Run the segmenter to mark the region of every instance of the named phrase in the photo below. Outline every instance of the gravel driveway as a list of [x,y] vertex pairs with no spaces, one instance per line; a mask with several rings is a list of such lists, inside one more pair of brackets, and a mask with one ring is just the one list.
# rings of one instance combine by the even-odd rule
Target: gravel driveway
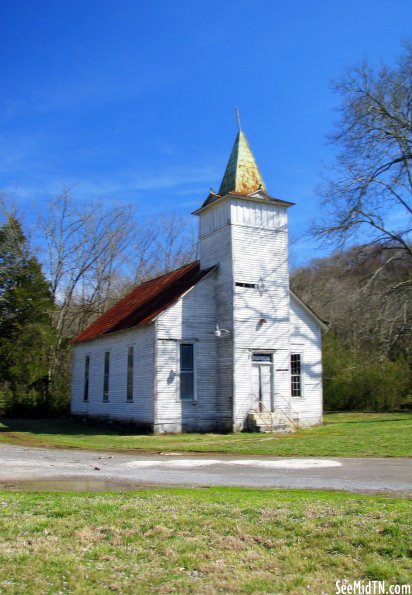
[[147,486],[226,486],[334,489],[361,492],[394,492],[412,497],[412,459],[402,458],[309,458],[286,458],[208,454],[204,455],[142,454],[62,449],[37,448],[4,444],[0,446],[0,488],[88,490],[119,489],[129,489]]

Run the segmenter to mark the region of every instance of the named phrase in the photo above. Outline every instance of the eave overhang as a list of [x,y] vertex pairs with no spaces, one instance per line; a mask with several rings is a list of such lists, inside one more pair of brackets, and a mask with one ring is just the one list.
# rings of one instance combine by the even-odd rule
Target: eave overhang
[[233,199],[237,199],[260,204],[264,204],[286,208],[289,208],[295,205],[295,203],[274,198],[265,193],[265,197],[260,197],[257,195],[258,191],[248,195],[243,195],[239,193],[231,192],[222,196],[216,194],[208,203],[208,201],[211,195],[207,198],[203,205],[198,209],[192,212],[193,215],[198,215],[204,212],[210,208],[218,204],[220,205]]
[[319,318],[319,316],[306,304],[290,289],[290,294],[301,307],[317,322],[323,332],[327,332],[329,330],[330,324],[330,323]]

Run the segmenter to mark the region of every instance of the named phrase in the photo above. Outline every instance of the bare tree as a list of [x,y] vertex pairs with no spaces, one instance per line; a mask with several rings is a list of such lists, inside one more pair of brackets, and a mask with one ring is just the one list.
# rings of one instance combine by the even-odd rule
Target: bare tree
[[37,230],[41,237],[40,249],[44,272],[50,282],[52,294],[56,304],[55,325],[57,336],[56,346],[50,362],[50,375],[52,379],[58,360],[60,351],[67,337],[76,333],[91,319],[103,311],[109,298],[115,268],[120,266],[131,240],[131,226],[132,218],[129,209],[122,207],[107,210],[100,201],[88,205],[77,203],[69,188],[63,188],[61,194],[51,199],[42,214],[38,215]]
[[366,237],[369,244],[384,245],[388,263],[392,258],[391,251],[406,255],[412,266],[412,246],[411,241],[412,219],[412,44],[404,43],[405,51],[394,66],[384,66],[377,70],[369,66],[366,61],[348,71],[333,87],[341,96],[340,119],[330,140],[340,149],[336,162],[320,191],[323,198],[323,220],[313,227],[315,235],[342,247],[348,241],[361,237],[364,243]]
[[[45,276],[50,285],[54,307],[51,313],[56,333],[56,340],[50,348],[48,379],[50,390],[62,402],[67,392],[69,371],[68,339],[77,334],[132,287],[138,283],[183,265],[194,258],[196,244],[193,231],[185,219],[175,214],[163,214],[152,219],[137,218],[133,208],[125,206],[108,208],[100,201],[86,203],[74,197],[71,188],[63,188],[60,194],[52,198],[30,222],[32,242],[37,248],[37,253]],[[3,240],[3,253],[10,256],[0,258],[0,278],[5,284],[13,272],[12,268],[21,260],[19,238],[10,234]],[[16,210],[13,204],[0,200],[0,222],[9,218]]]
[[197,243],[195,239],[194,229],[188,225],[187,221],[182,217],[173,212],[168,214],[163,214],[157,221],[156,247],[154,263],[157,274],[161,274],[184,265],[191,261],[195,258],[196,248]]
[[393,250],[382,250],[380,246],[357,246],[325,258],[314,260],[306,266],[292,272],[291,285],[298,295],[324,319],[330,322],[330,332],[324,337],[325,397],[327,406],[364,407],[382,408],[401,405],[412,385],[411,333],[412,329],[412,310],[408,287],[405,283],[410,277],[410,263],[405,252],[402,258],[393,258]]
[[137,222],[135,231],[126,262],[125,272],[127,271],[128,287],[178,268],[196,259],[197,241],[194,228],[185,218],[171,211],[171,213],[163,213],[156,217]]
[[75,200],[70,189],[64,187],[61,194],[50,200],[44,212],[38,217],[37,230],[41,235],[41,258],[46,276],[50,280],[54,299],[58,307],[55,321],[59,339],[58,348],[66,337],[77,333],[134,285],[183,265],[195,258],[196,244],[193,230],[184,218],[174,213],[165,214],[149,219],[138,218],[131,207],[119,207],[107,210],[101,202],[86,204]]
[[389,356],[395,349],[402,350],[404,339],[411,333],[412,317],[411,301],[408,296],[409,290],[407,284],[410,268],[407,256],[394,259],[391,250],[384,251],[379,247],[356,246],[326,258],[314,260],[306,266],[292,272],[291,285],[302,299],[331,324],[331,330],[337,333],[353,350],[363,350],[369,354]]

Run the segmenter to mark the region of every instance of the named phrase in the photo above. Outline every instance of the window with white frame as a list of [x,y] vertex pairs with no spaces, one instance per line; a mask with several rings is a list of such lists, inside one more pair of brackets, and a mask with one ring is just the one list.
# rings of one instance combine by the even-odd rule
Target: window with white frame
[[299,353],[291,353],[291,397],[302,397],[302,355]]
[[109,399],[109,388],[110,366],[110,352],[105,352],[104,359],[104,372],[103,393],[103,401],[108,401]]
[[252,354],[252,362],[255,363],[272,363],[272,354],[270,353],[266,353],[256,352]]
[[194,345],[191,343],[180,343],[180,400],[195,400],[195,380],[194,357]]
[[133,401],[133,382],[134,360],[134,350],[133,346],[128,346],[127,365],[127,382],[126,397],[127,401]]

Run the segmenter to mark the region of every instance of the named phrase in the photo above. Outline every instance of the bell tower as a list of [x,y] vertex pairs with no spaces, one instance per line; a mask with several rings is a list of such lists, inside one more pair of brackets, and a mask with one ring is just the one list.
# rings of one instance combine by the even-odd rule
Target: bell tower
[[222,426],[236,430],[242,429],[256,396],[253,381],[253,360],[261,353],[269,357],[272,366],[270,408],[274,407],[275,394],[290,394],[288,365],[289,353],[289,288],[287,210],[293,203],[277,199],[269,194],[246,137],[238,121],[239,129],[218,193],[211,192],[200,208],[193,213],[199,217],[199,240],[201,269],[217,265],[216,284],[217,321],[219,328],[229,331],[216,338],[218,381],[218,413]]

